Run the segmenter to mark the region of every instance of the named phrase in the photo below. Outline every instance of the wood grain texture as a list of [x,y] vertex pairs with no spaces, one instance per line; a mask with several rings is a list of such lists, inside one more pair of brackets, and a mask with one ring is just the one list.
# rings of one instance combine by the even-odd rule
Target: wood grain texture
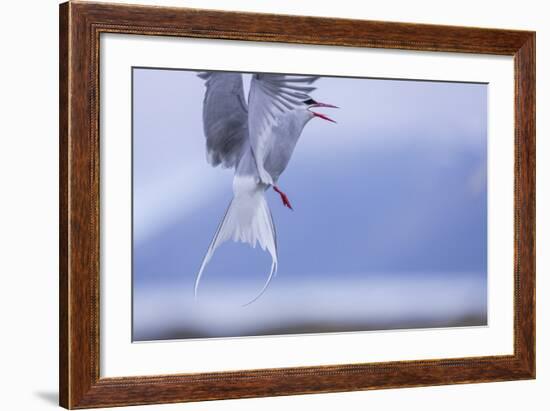
[[515,329],[516,345],[519,349],[517,353],[525,364],[531,366],[534,375],[535,369],[535,262],[536,195],[535,120],[536,105],[535,100],[535,33],[525,42],[515,55],[516,96],[515,107],[515,123],[516,139],[515,162],[515,225],[516,229],[515,242],[515,270],[516,274]]
[[[191,9],[70,2],[60,5],[60,404],[67,408],[82,408],[282,395],[527,379],[535,377],[535,36],[534,32],[290,16],[222,12]],[[515,276],[514,355],[505,356],[292,368],[146,377],[100,378],[99,367],[99,143],[99,60],[100,34],[109,32],[150,35],[281,42],[343,46],[388,48],[413,50],[496,54],[514,56],[516,96],[515,107]]]
[[59,99],[60,103],[59,112],[59,216],[59,302],[60,308],[59,317],[59,400],[62,405],[69,404],[68,392],[69,376],[68,322],[69,289],[68,284],[68,180],[68,134],[69,130],[68,119],[69,100],[68,95],[68,25],[68,3],[60,5],[59,28]]

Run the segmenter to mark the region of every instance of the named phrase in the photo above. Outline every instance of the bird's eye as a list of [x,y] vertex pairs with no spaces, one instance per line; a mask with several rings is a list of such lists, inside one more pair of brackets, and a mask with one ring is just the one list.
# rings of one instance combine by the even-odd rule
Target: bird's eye
[[311,98],[309,99],[304,101],[303,103],[309,106],[309,105],[316,104],[316,101]]

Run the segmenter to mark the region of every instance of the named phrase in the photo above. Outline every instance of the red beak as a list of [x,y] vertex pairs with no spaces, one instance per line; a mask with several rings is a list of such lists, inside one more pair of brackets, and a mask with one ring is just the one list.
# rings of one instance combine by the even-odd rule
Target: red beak
[[[324,114],[311,111],[313,115],[320,118],[331,122],[335,123],[337,122]],[[325,103],[316,102],[309,107],[320,107],[335,108],[339,108],[337,106]]]
[[311,111],[314,116],[331,122],[336,123],[336,121],[323,114]]
[[310,106],[313,107],[321,107],[336,108],[340,108],[337,106],[325,103],[317,102]]

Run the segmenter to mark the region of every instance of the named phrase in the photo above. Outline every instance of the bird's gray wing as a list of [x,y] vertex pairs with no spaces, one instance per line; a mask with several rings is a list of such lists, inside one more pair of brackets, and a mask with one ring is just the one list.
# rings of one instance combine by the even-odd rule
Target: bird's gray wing
[[243,145],[248,141],[248,116],[246,102],[244,96],[243,82],[241,73],[211,72],[202,72],[197,75],[205,81],[206,90],[203,103],[203,126],[206,139],[207,160],[214,167],[220,164],[224,167],[230,168],[236,166],[243,150]]
[[304,101],[310,98],[308,94],[316,88],[310,85],[320,77],[314,76],[294,76],[278,74],[255,74],[252,78],[249,94],[248,124],[251,147],[257,164],[259,177],[263,183],[273,185],[273,177],[264,169],[264,162],[273,145],[273,129],[284,119],[284,115],[302,105]]
[[270,175],[276,184],[280,176],[286,168],[294,151],[296,145],[306,123],[303,119],[303,116],[299,116],[298,110],[293,110],[281,115],[279,122],[272,128],[272,145],[264,160],[264,168]]

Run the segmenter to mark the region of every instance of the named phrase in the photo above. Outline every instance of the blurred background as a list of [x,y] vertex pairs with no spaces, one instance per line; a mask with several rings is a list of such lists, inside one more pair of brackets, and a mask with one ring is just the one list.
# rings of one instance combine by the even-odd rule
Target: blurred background
[[197,302],[193,296],[193,283],[206,250],[232,196],[232,171],[211,167],[206,161],[202,123],[203,82],[192,71],[139,68],[133,69],[133,340],[196,338],[487,325],[487,219],[486,154],[487,88],[485,84],[323,77],[316,84],[315,99],[342,107],[324,111],[337,121],[338,125],[315,119],[307,125],[290,162],[278,184],[289,196],[295,211],[286,210],[272,189],[266,193],[278,231],[279,271],[264,296],[249,306],[241,307],[259,293],[269,271],[270,257],[259,249],[226,242],[217,251],[204,273]]

